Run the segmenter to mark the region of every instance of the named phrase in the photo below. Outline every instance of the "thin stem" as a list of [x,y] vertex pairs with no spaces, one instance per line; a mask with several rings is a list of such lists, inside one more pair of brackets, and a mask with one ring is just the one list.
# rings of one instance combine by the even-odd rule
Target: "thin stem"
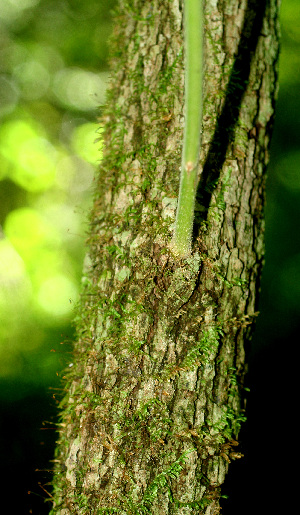
[[202,106],[203,102],[202,98],[203,66],[203,7],[202,0],[185,0],[184,5],[184,33],[185,55],[185,118],[182,157],[179,196],[174,233],[171,246],[174,253],[180,257],[184,257],[190,253],[194,215],[195,198],[197,185],[197,170],[201,139]]

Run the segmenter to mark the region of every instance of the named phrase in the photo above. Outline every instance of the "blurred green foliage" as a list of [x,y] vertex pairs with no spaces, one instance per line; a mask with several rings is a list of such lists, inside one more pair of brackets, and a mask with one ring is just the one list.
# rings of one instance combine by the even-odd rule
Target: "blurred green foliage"
[[105,100],[105,91],[108,78],[108,37],[111,31],[111,10],[116,2],[103,0],[0,0],[0,259],[0,396],[13,400],[29,394],[38,387],[55,386],[68,354],[61,343],[72,337],[71,323],[74,305],[78,297],[86,231],[86,215],[91,205],[94,173],[101,156],[101,131],[96,119]]

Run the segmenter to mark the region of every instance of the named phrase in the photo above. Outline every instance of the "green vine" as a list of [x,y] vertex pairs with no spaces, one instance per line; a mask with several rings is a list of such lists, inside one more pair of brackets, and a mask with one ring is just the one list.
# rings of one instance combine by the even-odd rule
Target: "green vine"
[[202,0],[185,0],[184,5],[184,33],[185,55],[185,121],[182,154],[181,172],[178,204],[176,218],[175,230],[171,246],[174,254],[180,257],[184,257],[190,253],[191,249],[191,243],[194,214],[195,199],[197,184],[197,171],[201,139],[201,128],[203,101],[202,97],[203,67],[203,11]]

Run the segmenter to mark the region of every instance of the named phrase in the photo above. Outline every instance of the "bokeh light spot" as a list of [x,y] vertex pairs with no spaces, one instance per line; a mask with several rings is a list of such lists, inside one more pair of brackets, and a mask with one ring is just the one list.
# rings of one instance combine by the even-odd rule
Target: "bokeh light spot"
[[40,136],[30,124],[22,120],[18,120],[5,123],[0,131],[0,153],[5,158],[7,170],[6,173],[9,178],[28,191],[36,192],[48,189],[53,183],[55,179],[55,169],[57,153],[55,149],[48,140]]
[[[47,315],[59,318],[63,317],[64,318],[69,316],[78,297],[78,291],[76,286],[69,278],[62,274],[58,274],[49,278],[42,282],[37,297],[37,302],[39,306]],[[62,321],[58,320],[58,324]]]
[[14,72],[14,76],[21,87],[22,96],[28,100],[35,100],[44,96],[48,89],[50,81],[50,76],[48,71],[42,64],[35,60],[30,60],[32,61],[27,61],[15,67]]
[[72,138],[72,145],[76,153],[84,159],[90,163],[95,165],[98,164],[101,159],[102,155],[102,142],[99,129],[96,134],[96,128],[97,126],[93,123],[86,123],[79,126],[73,131]]
[[59,101],[63,104],[72,107],[73,109],[86,111],[94,109],[105,101],[106,83],[108,76],[107,72],[96,74],[82,69],[72,68],[66,68],[55,73],[53,84],[53,91]]
[[11,242],[17,251],[30,266],[30,261],[36,261],[36,255],[38,247],[46,246],[57,247],[61,241],[57,231],[41,217],[36,210],[29,208],[20,208],[10,212],[6,219],[4,226],[4,232]]
[[2,75],[0,77],[0,117],[8,114],[12,112],[15,108],[19,98],[19,91],[15,82],[9,79],[6,76]]

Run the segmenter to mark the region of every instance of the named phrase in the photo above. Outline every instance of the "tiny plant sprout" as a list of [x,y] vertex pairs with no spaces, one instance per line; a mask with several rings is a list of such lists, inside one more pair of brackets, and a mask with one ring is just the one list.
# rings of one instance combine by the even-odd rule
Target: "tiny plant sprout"
[[203,66],[203,11],[202,0],[185,0],[184,5],[184,35],[185,57],[185,93],[184,110],[185,118],[182,155],[179,194],[174,233],[171,245],[172,252],[179,257],[185,257],[190,254],[191,250],[192,231],[193,227],[195,199],[198,179],[198,173],[197,175],[201,138],[202,106],[203,102],[202,98]]

